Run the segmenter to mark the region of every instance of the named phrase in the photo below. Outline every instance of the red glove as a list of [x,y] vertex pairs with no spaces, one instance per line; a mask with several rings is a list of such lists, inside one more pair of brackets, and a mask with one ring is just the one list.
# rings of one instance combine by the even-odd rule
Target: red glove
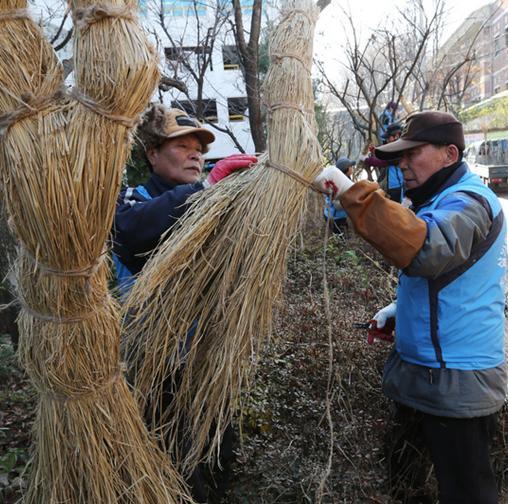
[[395,327],[395,318],[391,317],[386,320],[385,325],[381,328],[377,328],[377,321],[373,319],[370,321],[370,325],[368,329],[367,338],[368,344],[373,344],[376,338],[378,339],[390,342],[394,342],[394,336],[393,332]]
[[257,158],[253,155],[241,154],[236,154],[227,157],[217,162],[209,174],[207,178],[210,185],[213,185],[237,170],[249,167],[257,162]]

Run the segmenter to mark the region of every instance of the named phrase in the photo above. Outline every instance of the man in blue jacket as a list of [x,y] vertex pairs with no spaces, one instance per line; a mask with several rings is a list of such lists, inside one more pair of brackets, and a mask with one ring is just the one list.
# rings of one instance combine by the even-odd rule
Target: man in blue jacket
[[381,327],[393,316],[396,322],[396,345],[384,368],[383,392],[404,410],[412,412],[419,422],[426,445],[430,452],[439,486],[439,503],[444,504],[498,504],[496,482],[490,459],[490,444],[497,412],[505,403],[507,388],[504,324],[504,282],[506,267],[506,226],[499,200],[461,160],[465,145],[462,124],[451,114],[435,111],[415,113],[408,118],[399,140],[377,148],[376,156],[389,160],[397,158],[404,175],[406,193],[413,203],[410,210],[389,200],[376,183],[361,181],[354,184],[337,170],[321,174],[316,183],[324,188],[331,188],[352,221],[357,232],[400,269],[397,300],[376,314],[377,327]]
[[[145,184],[124,189],[118,199],[112,234],[114,263],[121,296],[126,296],[136,277],[161,241],[169,236],[174,225],[188,208],[187,200],[193,194],[213,185],[237,170],[249,167],[258,160],[253,156],[241,154],[230,156],[216,163],[206,179],[201,180],[205,154],[215,138],[211,132],[201,126],[199,122],[180,109],[168,109],[159,104],[154,104],[145,113],[136,133],[143,146],[146,160],[151,172],[150,179]],[[219,501],[227,483],[229,464],[232,458],[232,430],[230,426],[224,434],[220,452],[219,466],[211,475],[211,469],[204,464],[200,464],[188,480],[194,501],[201,503]],[[169,407],[172,397],[172,390],[180,377],[167,376],[165,384],[166,393],[161,408]],[[189,446],[193,440],[183,439],[183,446]],[[151,423],[150,410],[148,406],[146,422]],[[191,326],[188,335],[189,344],[194,332]]]
[[[392,200],[401,203],[404,196],[404,180],[402,172],[396,160],[387,160],[388,164],[385,173],[386,180],[385,184],[387,193]],[[391,143],[397,140],[400,136],[402,129],[400,122],[395,122],[387,126],[384,136],[383,135],[384,144]]]
[[246,168],[257,161],[255,157],[243,154],[233,155],[217,162],[207,178],[201,182],[205,154],[208,150],[208,146],[215,140],[213,133],[202,127],[198,121],[179,109],[168,109],[158,103],[148,108],[138,129],[137,134],[144,148],[145,158],[151,172],[150,179],[145,184],[124,189],[118,198],[113,230],[113,251],[117,277],[121,294],[126,295],[135,278],[159,243],[163,234],[167,239],[171,229],[188,208],[187,200],[191,195],[212,185],[239,169]]
[[[331,230],[335,233],[342,234],[347,232],[347,213],[339,206],[335,207],[329,195],[325,197],[324,217],[327,222],[330,222]],[[339,157],[334,165],[349,178],[351,178],[353,174],[353,169],[356,162],[346,157]]]

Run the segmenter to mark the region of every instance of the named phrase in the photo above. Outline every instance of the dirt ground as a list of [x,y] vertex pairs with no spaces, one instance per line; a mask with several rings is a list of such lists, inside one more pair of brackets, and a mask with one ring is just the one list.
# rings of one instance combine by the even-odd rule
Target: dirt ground
[[[377,310],[392,301],[396,282],[396,271],[385,264],[374,250],[353,235],[348,238],[332,235],[325,246],[323,224],[319,216],[306,226],[292,247],[283,297],[277,304],[274,333],[268,346],[260,357],[253,386],[243,397],[242,409],[235,426],[239,436],[229,493],[224,502],[235,504],[294,504],[314,502],[356,504],[436,503],[435,483],[427,455],[404,446],[400,455],[409,461],[402,479],[395,483],[388,478],[389,452],[400,426],[394,423],[392,405],[382,394],[380,387],[383,365],[392,345],[383,341],[367,345],[365,330],[353,328],[353,324],[369,321]],[[9,504],[16,501],[24,484],[23,471],[27,462],[31,424],[36,404],[35,396],[23,373],[15,366],[12,349],[4,337],[0,342],[0,501]],[[494,458],[500,486],[506,485],[501,502],[508,503],[508,410],[501,417]],[[328,298],[330,310],[329,318],[325,307]],[[325,295],[324,277],[329,291]]]

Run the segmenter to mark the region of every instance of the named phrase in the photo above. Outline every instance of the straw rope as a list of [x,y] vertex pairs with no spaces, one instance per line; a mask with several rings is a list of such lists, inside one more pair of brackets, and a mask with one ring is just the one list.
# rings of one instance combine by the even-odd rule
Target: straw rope
[[21,101],[22,105],[10,112],[0,115],[0,137],[6,133],[15,123],[23,119],[25,119],[37,114],[49,108],[55,104],[55,101],[63,97],[65,92],[63,87],[60,87],[56,92],[50,95],[36,97],[31,93],[27,93],[21,97]]
[[70,269],[63,270],[50,267],[39,261],[26,247],[22,247],[24,255],[33,261],[39,270],[45,273],[49,273],[56,276],[63,277],[91,277],[96,273],[104,261],[107,251],[104,252],[91,264],[82,268]]
[[97,114],[102,116],[126,127],[127,128],[133,128],[137,124],[139,117],[130,118],[122,115],[114,114],[109,111],[99,103],[90,97],[80,91],[74,86],[69,93],[70,96],[83,105]]
[[86,30],[93,24],[108,18],[115,18],[124,19],[129,21],[133,21],[136,19],[134,13],[130,7],[126,6],[97,4],[79,8],[74,11],[74,19],[76,28],[82,31]]
[[66,324],[77,323],[85,321],[90,319],[97,315],[97,313],[95,310],[78,316],[70,317],[58,317],[53,315],[43,314],[32,308],[24,301],[20,297],[17,301],[17,303],[27,314],[36,319],[41,321],[50,322],[57,324]]
[[9,10],[0,11],[0,22],[5,21],[20,19],[29,19],[29,14],[27,9],[7,9]]
[[301,106],[292,103],[286,102],[278,102],[273,104],[269,104],[265,103],[265,107],[267,108],[269,114],[277,110],[284,109],[291,109],[295,110],[299,112],[303,115],[308,114],[314,114],[314,111],[309,109],[305,109]]
[[295,171],[287,167],[280,164],[274,163],[267,159],[265,166],[272,168],[290,177],[303,185],[309,189],[310,189],[317,193],[328,195],[328,193],[317,188],[313,183],[313,181],[310,181],[300,175]]
[[270,55],[274,62],[277,62],[284,59],[285,58],[289,58],[294,59],[300,62],[304,68],[304,71],[310,75],[312,70],[308,68],[308,63],[299,55],[295,53],[286,53],[282,54],[276,53],[274,53]]
[[83,393],[65,394],[46,389],[42,389],[38,390],[40,394],[54,401],[65,403],[67,402],[92,398],[111,386],[116,382],[123,379],[123,376],[126,370],[126,366],[122,364],[120,367],[105,380],[96,384],[87,384],[88,386],[92,385],[91,389]]

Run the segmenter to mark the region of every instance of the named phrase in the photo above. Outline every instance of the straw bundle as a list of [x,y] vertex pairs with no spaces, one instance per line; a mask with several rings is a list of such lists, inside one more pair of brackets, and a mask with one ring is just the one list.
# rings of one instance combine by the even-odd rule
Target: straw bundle
[[69,96],[62,88],[62,69],[48,43],[26,13],[26,0],[0,0],[0,168],[11,225],[21,244],[16,271],[20,306],[20,359],[41,395],[34,427],[35,445],[29,486],[25,500],[29,503],[168,503],[188,501],[177,474],[149,436],[121,371],[119,355],[119,310],[108,292],[104,246],[112,221],[122,171],[130,145],[130,131],[150,97],[158,79],[157,62],[133,16],[134,1],[116,2],[95,9],[86,1],[72,3],[76,27],[75,54],[76,89]]
[[[191,471],[202,458],[213,460],[213,451],[218,447],[221,435],[231,418],[232,407],[238,399],[240,389],[247,381],[258,346],[271,332],[273,303],[279,294],[284,276],[288,247],[299,226],[308,187],[322,165],[313,109],[314,100],[310,76],[313,33],[317,12],[310,0],[294,0],[285,9],[282,20],[271,41],[271,66],[264,85],[264,98],[270,112],[268,152],[260,160],[256,168],[228,178],[198,196],[178,228],[146,265],[124,307],[129,324],[125,342],[127,357],[134,370],[135,384],[142,406],[150,408],[149,414],[171,453],[176,453],[183,472]],[[174,397],[169,408],[163,411],[163,381],[173,375]],[[186,356],[182,351],[188,330],[197,319],[196,333]]]

